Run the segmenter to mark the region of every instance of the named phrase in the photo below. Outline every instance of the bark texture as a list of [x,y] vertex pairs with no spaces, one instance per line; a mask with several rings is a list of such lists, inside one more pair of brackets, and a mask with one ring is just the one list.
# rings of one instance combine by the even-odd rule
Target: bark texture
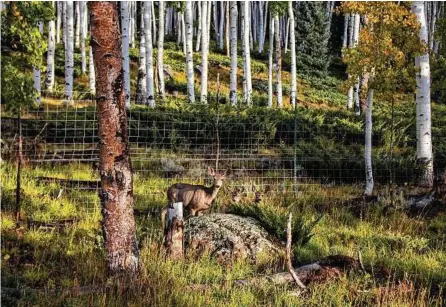
[[139,265],[139,252],[136,237],[135,223],[133,213],[133,187],[128,138],[128,123],[125,105],[124,74],[122,63],[118,8],[116,2],[90,2],[91,18],[91,31],[94,62],[96,70],[97,90],[96,100],[99,131],[99,170],[101,178],[101,190],[100,194],[103,218],[102,223],[109,272],[113,274],[123,272],[132,274],[137,272]]
[[186,38],[186,59],[187,81],[187,90],[189,101],[191,103],[195,102],[194,72],[193,59],[193,28],[192,9],[192,5],[190,1],[187,1],[185,5],[185,16]]
[[365,161],[366,183],[364,195],[371,196],[373,192],[374,185],[372,165],[372,120],[373,100],[374,90],[369,88],[367,98],[367,102],[365,116]]
[[234,107],[237,103],[237,68],[238,70],[237,61],[237,19],[238,15],[237,6],[237,1],[231,1],[230,8],[230,34],[231,64],[230,87],[230,102]]
[[73,1],[66,1],[66,22],[64,26],[66,36],[65,41],[66,39],[65,62],[65,102],[68,104],[74,104],[73,99],[73,81],[74,63],[74,59],[73,55],[74,51],[74,39],[73,8]]

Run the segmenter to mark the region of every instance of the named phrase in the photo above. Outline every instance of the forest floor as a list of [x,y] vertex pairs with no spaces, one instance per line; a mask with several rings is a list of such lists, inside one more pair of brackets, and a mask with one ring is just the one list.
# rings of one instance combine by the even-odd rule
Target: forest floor
[[[362,184],[325,185],[308,182],[300,184],[298,196],[273,192],[265,196],[260,205],[301,216],[310,221],[322,214],[322,218],[313,230],[314,235],[306,245],[294,247],[294,267],[311,263],[330,255],[342,255],[357,258],[360,250],[366,271],[352,271],[328,280],[309,282],[307,290],[297,295],[295,285],[276,285],[269,283],[241,287],[234,284],[235,280],[285,271],[283,261],[251,263],[241,260],[223,266],[211,257],[188,255],[184,261],[165,261],[162,248],[162,233],[157,209],[163,207],[166,201],[165,190],[168,180],[149,173],[134,173],[135,210],[148,210],[154,214],[136,216],[142,268],[140,278],[130,283],[124,280],[112,282],[106,278],[102,233],[100,224],[101,214],[96,188],[87,184],[85,189],[70,189],[55,181],[38,181],[37,177],[54,177],[75,182],[99,180],[90,164],[77,163],[25,165],[22,172],[21,210],[23,223],[17,228],[13,214],[15,201],[16,165],[11,161],[1,161],[1,256],[2,305],[94,306],[335,306],[358,305],[407,306],[441,306],[445,304],[446,272],[446,205],[438,203],[421,211],[408,210],[405,204],[409,196],[429,192],[409,184],[391,188],[389,184],[377,184],[376,193],[381,198],[373,202],[362,202]],[[362,134],[362,119],[356,118],[351,110],[345,110],[346,96],[339,91],[340,77],[331,75],[323,78],[299,76],[299,111],[318,128],[308,150],[324,163],[332,164],[329,158],[344,153],[351,154],[343,144],[332,148],[326,129],[337,129],[354,134]],[[400,97],[395,106],[395,151],[414,157],[414,102],[412,97]],[[175,101],[185,99],[185,62],[183,54],[174,43],[166,43],[165,60],[173,72],[173,79],[167,80],[166,87],[172,98],[166,99],[166,107],[177,108]],[[374,134],[380,137],[374,150],[376,166],[388,151],[390,104],[377,95]],[[444,167],[446,151],[446,105],[433,104],[433,126],[435,162]],[[210,63],[209,84],[211,94],[216,95],[216,73],[220,74],[222,97],[228,96],[229,60],[225,55],[212,52],[209,56]],[[258,106],[266,106],[267,70],[264,57],[253,58],[254,103]],[[47,108],[59,109],[63,95],[63,54],[58,47],[57,70],[59,75],[55,93],[44,101]],[[224,186],[211,211],[223,212],[231,207],[230,188]],[[88,99],[88,77],[77,75],[75,84],[79,99]],[[288,98],[289,89],[288,56],[284,56],[284,107],[289,109]],[[132,89],[136,88],[137,50],[132,50]],[[242,204],[250,205],[254,197],[251,192],[242,200]],[[199,92],[199,78],[196,74],[196,97]],[[193,58],[197,64],[200,60],[198,54]],[[356,145],[362,148],[362,137]]]

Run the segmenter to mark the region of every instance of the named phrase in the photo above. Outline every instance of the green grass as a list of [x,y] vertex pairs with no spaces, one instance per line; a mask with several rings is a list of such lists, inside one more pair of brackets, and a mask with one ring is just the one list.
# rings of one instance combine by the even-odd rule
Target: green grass
[[[92,211],[82,205],[85,199],[94,200],[96,192],[82,193],[83,199],[69,191],[61,199],[53,200],[58,184],[40,185],[34,180],[35,176],[56,176],[61,178],[96,179],[85,164],[71,164],[49,167],[25,167],[22,174],[23,192],[22,212],[26,218],[51,221],[75,216],[77,222],[62,231],[23,227],[17,232],[11,213],[15,179],[14,164],[2,162],[2,287],[47,288],[47,293],[31,293],[18,299],[3,293],[2,302],[23,305],[40,305],[49,304],[77,306],[91,305],[106,306],[133,305],[169,306],[315,306],[376,305],[411,306],[442,305],[442,290],[446,285],[446,244],[438,234],[446,231],[446,224],[440,216],[433,220],[409,217],[405,212],[397,209],[383,214],[383,204],[376,204],[365,208],[361,219],[345,205],[360,193],[359,187],[346,185],[327,188],[314,184],[301,185],[299,197],[270,193],[264,198],[262,206],[273,206],[293,211],[296,216],[312,217],[323,212],[324,217],[313,230],[314,235],[307,245],[297,247],[294,252],[295,265],[314,262],[328,255],[339,254],[355,257],[360,249],[366,269],[371,272],[385,265],[392,274],[390,280],[382,280],[371,274],[352,273],[335,280],[310,284],[308,291],[297,297],[290,294],[295,290],[293,285],[279,286],[268,284],[257,286],[235,287],[231,281],[285,269],[276,265],[271,267],[239,261],[223,266],[207,255],[197,258],[190,254],[184,261],[171,262],[164,259],[161,248],[161,228],[157,218],[137,217],[137,231],[141,252],[142,276],[129,288],[122,284],[110,286],[106,292],[81,296],[71,295],[60,296],[49,291],[53,289],[70,289],[78,285],[103,285],[107,283],[101,234],[99,209]],[[169,182],[165,179],[135,175],[136,208],[162,207],[165,202],[164,188]],[[217,206],[228,205],[230,189],[218,196]],[[206,288],[198,290],[186,290],[197,284],[206,284]],[[248,205],[252,198],[251,194],[242,201]],[[160,187],[148,190],[147,185]]]

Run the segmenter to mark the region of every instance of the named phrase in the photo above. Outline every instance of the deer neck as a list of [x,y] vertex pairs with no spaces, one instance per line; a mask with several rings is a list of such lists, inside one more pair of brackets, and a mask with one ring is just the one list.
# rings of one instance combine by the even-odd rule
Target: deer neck
[[210,187],[207,194],[208,194],[208,203],[211,203],[216,197],[218,192],[221,187],[218,187],[214,185]]

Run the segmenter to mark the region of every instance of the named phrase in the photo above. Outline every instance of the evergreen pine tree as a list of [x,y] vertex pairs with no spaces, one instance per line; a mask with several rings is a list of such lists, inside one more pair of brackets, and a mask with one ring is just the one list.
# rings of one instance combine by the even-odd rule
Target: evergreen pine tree
[[310,74],[323,75],[327,73],[327,70],[330,63],[329,46],[330,31],[328,21],[328,17],[326,13],[324,2],[312,2],[302,1],[299,6],[296,21],[296,35],[297,71]]

